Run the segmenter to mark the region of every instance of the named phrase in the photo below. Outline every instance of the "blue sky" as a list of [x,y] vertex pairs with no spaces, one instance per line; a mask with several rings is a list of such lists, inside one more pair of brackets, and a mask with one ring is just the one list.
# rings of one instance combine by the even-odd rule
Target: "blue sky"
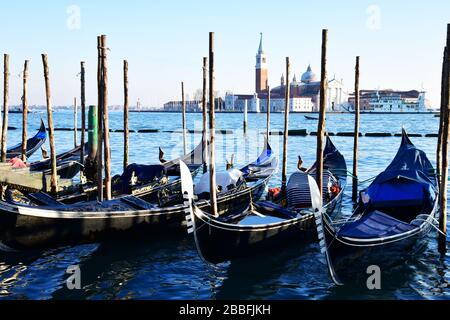
[[[47,53],[49,57],[54,105],[69,105],[79,93],[79,62],[85,59],[87,67],[87,99],[90,104],[96,103],[96,36],[102,34],[108,35],[109,59],[109,104],[123,104],[122,59],[129,59],[130,98],[134,103],[139,97],[145,106],[159,106],[168,100],[179,99],[181,81],[185,82],[187,94],[201,87],[202,59],[208,52],[208,31],[216,32],[216,87],[223,95],[228,89],[238,93],[251,93],[254,89],[254,67],[260,32],[264,33],[264,49],[268,56],[270,85],[274,86],[279,84],[286,56],[290,56],[292,71],[299,77],[310,62],[314,71],[319,74],[320,62],[321,29],[329,28],[328,72],[330,77],[342,78],[349,88],[353,88],[355,55],[361,55],[361,88],[425,89],[433,105],[439,105],[442,54],[445,41],[446,25],[450,20],[450,1],[305,1],[301,0],[285,1],[239,1],[235,0],[219,1],[204,0],[192,1],[106,1],[102,0],[88,1],[25,1],[15,0],[2,3],[0,53],[10,53],[11,73],[10,96],[11,104],[18,104],[21,96],[21,81],[19,77],[25,59],[31,59],[29,94],[30,104],[44,104],[45,96],[40,53]],[[70,9],[72,4],[80,9],[79,21]]]

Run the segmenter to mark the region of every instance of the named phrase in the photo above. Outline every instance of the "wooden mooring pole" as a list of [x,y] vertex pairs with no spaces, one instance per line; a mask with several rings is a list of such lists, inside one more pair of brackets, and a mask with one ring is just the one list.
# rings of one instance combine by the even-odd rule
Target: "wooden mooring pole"
[[80,77],[81,81],[81,134],[81,142],[80,159],[80,163],[84,165],[85,149],[85,139],[86,117],[86,104],[85,83],[85,62],[83,61],[80,63],[81,69]]
[[4,84],[3,107],[3,119],[2,123],[1,146],[1,162],[6,162],[7,158],[7,143],[8,121],[9,97],[9,55],[4,53]]
[[76,148],[78,144],[77,141],[77,137],[78,133],[77,128],[77,107],[78,109],[77,103],[77,99],[78,98],[74,97],[74,120],[73,118],[74,126],[74,148]]
[[270,92],[270,88],[268,82],[268,80],[266,80],[267,100],[267,111],[266,109],[267,114],[266,123],[266,133],[267,139],[269,142],[270,134],[270,114],[271,110],[270,109],[271,101]]
[[286,76],[285,99],[285,107],[284,122],[283,147],[282,170],[282,188],[283,194],[286,190],[287,174],[287,156],[288,148],[287,150],[288,142],[289,121],[290,97],[290,61],[289,57],[286,57]]
[[244,102],[244,112],[243,129],[244,134],[247,134],[248,124],[248,102],[247,98]]
[[444,124],[445,110],[445,91],[446,75],[447,69],[446,71],[447,57],[447,48],[445,46],[443,56],[442,70],[441,81],[441,99],[439,119],[439,127],[437,144],[436,157],[436,171],[439,187],[441,183],[441,171],[442,163],[441,159],[442,155],[442,133]]
[[29,62],[27,59],[24,64],[23,79],[23,84],[22,107],[22,143],[21,158],[23,162],[27,161],[26,153],[27,147],[27,135],[28,113],[28,100],[27,96],[28,78],[28,74]]
[[207,173],[207,161],[208,157],[207,152],[208,152],[207,126],[207,113],[208,109],[207,102],[207,83],[208,61],[207,57],[203,57],[203,80],[202,103],[202,122],[203,126],[202,135],[202,145],[203,169],[203,173]]
[[321,65],[321,72],[320,95],[320,101],[319,118],[317,134],[317,140],[316,161],[317,165],[316,176],[316,181],[320,192],[322,197],[323,175],[323,148],[324,138],[325,122],[327,85],[327,48],[328,30],[324,29],[322,32],[322,42]]
[[214,33],[210,31],[209,36],[209,100],[210,104],[209,117],[209,132],[210,136],[209,159],[210,189],[210,213],[214,216],[218,217],[216,186],[215,156],[215,109],[214,86]]
[[98,102],[97,121],[98,121],[97,128],[97,158],[96,162],[97,166],[97,199],[99,202],[103,201],[103,101],[102,103],[103,95],[103,71],[102,64],[103,46],[102,37],[98,36],[97,40],[98,46],[98,64],[97,75],[98,97]]
[[440,205],[439,228],[442,233],[439,234],[439,238],[438,249],[441,254],[445,254],[446,250],[446,235],[447,213],[447,198],[448,176],[448,147],[449,133],[450,111],[450,91],[449,87],[450,83],[450,58],[449,50],[450,46],[450,24],[447,24],[447,30],[446,51],[444,58],[444,73],[443,71],[444,78],[442,82],[443,85],[441,90],[442,94],[441,109],[441,115],[443,115],[442,128],[442,160],[440,190]]
[[105,168],[105,196],[106,200],[111,200],[112,196],[111,183],[111,156],[109,136],[110,135],[109,130],[108,100],[108,79],[107,56],[107,39],[106,35],[102,35],[102,79],[103,83],[102,88],[102,99],[103,107],[102,105],[103,115],[103,124],[104,128],[103,132],[104,146]]
[[183,154],[186,154],[187,151],[186,146],[186,105],[184,89],[184,82],[181,82],[182,100],[182,121],[183,139]]
[[128,61],[124,60],[123,70],[124,76],[124,131],[124,150],[123,167],[124,172],[128,166],[129,156],[129,110],[128,87]]
[[354,143],[353,152],[353,175],[352,180],[353,178],[352,189],[352,199],[355,203],[357,201],[358,189],[358,149],[359,137],[360,107],[359,84],[359,75],[360,57],[358,56],[356,57],[355,76],[355,103],[354,107],[355,115]]
[[55,195],[58,190],[57,181],[56,158],[56,153],[54,131],[52,109],[51,92],[49,74],[48,62],[48,58],[46,54],[42,54],[42,59],[43,63],[45,84],[46,94],[47,114],[48,122],[49,142],[50,146],[51,172],[51,193]]

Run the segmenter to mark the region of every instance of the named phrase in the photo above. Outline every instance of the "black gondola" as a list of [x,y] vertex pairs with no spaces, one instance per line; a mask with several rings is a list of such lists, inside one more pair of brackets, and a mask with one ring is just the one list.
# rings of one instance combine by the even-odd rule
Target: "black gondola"
[[[83,168],[83,164],[80,162],[81,146],[78,146],[68,151],[63,153],[56,156],[57,166],[57,173],[60,178],[67,179],[71,179]],[[43,160],[37,161],[30,164],[30,171],[40,171],[50,175],[51,167],[51,159],[45,159]],[[85,144],[85,159],[87,156],[87,150],[88,152],[87,144]]]
[[319,120],[317,119],[319,118],[315,117],[304,115],[305,119],[310,120]]
[[[46,129],[43,121],[41,118],[41,124],[39,129],[37,133],[31,138],[27,140],[27,144],[26,157],[28,158],[34,153],[45,143],[47,135],[46,134]],[[13,158],[20,157],[22,153],[22,143],[20,143],[8,149],[7,150],[7,159],[11,159]]]
[[[179,168],[177,164],[180,160],[187,162],[193,177],[196,175],[203,163],[202,141],[194,149],[187,154],[175,159],[161,164],[151,165],[135,164],[137,163],[130,164],[122,174],[114,176],[112,180],[113,196],[119,197],[125,194],[130,194],[147,201],[153,202],[158,201],[158,192],[169,189],[172,191],[180,189]],[[61,195],[57,199],[66,204],[72,204],[84,201],[90,201],[97,197],[96,185],[89,183],[85,185],[81,185],[80,191]],[[57,167],[58,175],[60,170],[68,176],[74,173],[78,166],[83,167],[76,160],[79,155],[79,149],[74,149],[61,158],[61,165]],[[42,161],[43,164],[50,165],[50,163]]]
[[[42,193],[28,194],[19,202],[11,200],[5,201],[0,201],[0,230],[0,239],[3,245],[15,248],[33,248],[76,243],[97,241],[120,234],[127,234],[131,235],[152,233],[183,232],[185,227],[185,215],[188,208],[184,203],[179,191],[179,200],[176,204],[162,205],[158,202],[145,201],[133,195],[124,196],[100,203],[96,201],[78,203],[71,205],[65,205]],[[218,199],[219,211],[241,210],[242,206],[248,206],[249,193],[255,199],[261,197],[267,183],[270,178],[276,170],[277,162],[273,155],[270,147],[267,142],[264,150],[255,162],[243,168],[244,172],[245,183],[220,195]],[[209,204],[208,200],[200,199],[197,205],[207,211]],[[193,159],[195,153],[191,153],[185,160]],[[192,175],[192,169],[188,169],[188,175]]]
[[323,213],[323,223],[326,243],[323,249],[327,251],[330,269],[334,270],[339,280],[356,279],[358,275],[367,277],[367,268],[372,265],[383,266],[388,266],[420,251],[423,246],[425,236],[432,230],[438,208],[438,189],[436,173],[425,153],[414,146],[403,129],[401,144],[395,157],[387,168],[365,189],[360,192],[358,205],[351,217],[343,221],[335,221]]
[[[171,193],[180,189],[180,175],[179,162],[182,161],[187,164],[192,176],[196,176],[204,162],[203,155],[203,139],[192,151],[178,158],[158,164],[154,165],[130,164],[122,174],[121,176],[115,177],[117,178],[113,185],[114,192],[117,197],[123,194],[130,194],[140,198],[146,201],[155,202],[160,201],[160,195],[162,191]],[[160,147],[160,155],[163,154]]]
[[[237,258],[246,257],[256,253],[264,252],[291,243],[297,244],[301,241],[308,241],[316,239],[315,218],[313,208],[322,208],[322,202],[318,188],[313,177],[317,167],[314,165],[305,172],[297,172],[306,182],[305,190],[300,191],[307,193],[305,202],[296,204],[296,206],[284,205],[280,204],[287,200],[288,196],[284,195],[275,201],[253,202],[243,210],[239,212],[229,212],[218,217],[213,216],[204,211],[197,205],[191,201],[191,213],[186,217],[190,232],[194,233],[196,245],[200,256],[206,261],[212,263],[219,263]],[[324,171],[329,172],[336,178],[339,189],[333,196],[325,199],[324,210],[330,214],[339,211],[343,193],[346,183],[347,168],[345,160],[327,136],[327,142],[324,151]]]

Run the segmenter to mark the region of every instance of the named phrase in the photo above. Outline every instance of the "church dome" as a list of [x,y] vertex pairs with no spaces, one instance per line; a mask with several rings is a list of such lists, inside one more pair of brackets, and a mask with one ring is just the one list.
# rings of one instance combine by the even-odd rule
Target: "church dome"
[[301,78],[301,82],[305,83],[309,83],[317,81],[317,79],[316,75],[312,70],[310,66],[311,65],[309,65],[306,72],[304,73],[303,74]]

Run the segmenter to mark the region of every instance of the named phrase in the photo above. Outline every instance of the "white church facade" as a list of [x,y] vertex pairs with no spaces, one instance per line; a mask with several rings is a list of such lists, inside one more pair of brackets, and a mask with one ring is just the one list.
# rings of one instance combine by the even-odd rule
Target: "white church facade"
[[[246,103],[249,112],[267,112],[267,96],[268,70],[267,57],[263,49],[261,34],[258,52],[256,56],[255,75],[255,94],[235,94],[232,92],[227,92],[225,96],[225,110],[230,111],[243,111]],[[290,112],[317,112],[320,100],[320,81],[309,64],[306,71],[302,75],[300,81],[297,81],[295,74],[290,82]],[[327,107],[328,111],[343,111],[348,104],[348,93],[345,89],[344,84],[342,79],[337,79],[335,75],[328,83],[327,100]],[[270,90],[271,103],[270,108],[272,112],[280,112],[284,111],[285,92],[286,88],[284,75],[282,75],[280,85]]]

